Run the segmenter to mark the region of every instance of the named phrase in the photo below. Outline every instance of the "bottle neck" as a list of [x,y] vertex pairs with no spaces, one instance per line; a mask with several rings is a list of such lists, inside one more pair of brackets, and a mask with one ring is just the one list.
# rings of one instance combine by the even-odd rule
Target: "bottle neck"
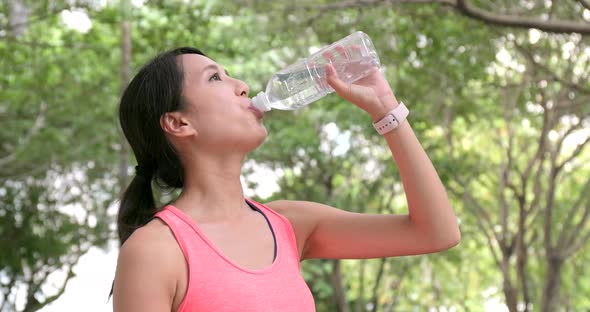
[[260,91],[256,96],[252,98],[252,102],[253,106],[262,112],[266,112],[271,110],[270,101],[264,91]]

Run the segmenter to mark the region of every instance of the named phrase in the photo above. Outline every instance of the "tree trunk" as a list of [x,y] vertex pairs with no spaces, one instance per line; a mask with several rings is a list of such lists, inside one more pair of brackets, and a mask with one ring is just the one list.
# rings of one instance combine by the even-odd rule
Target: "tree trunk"
[[526,217],[526,213],[524,207],[524,203],[521,203],[520,213],[519,220],[519,230],[517,235],[516,244],[516,258],[517,274],[517,278],[520,282],[522,289],[524,308],[524,312],[528,312],[532,300],[530,294],[528,279],[526,268],[528,259],[527,249],[527,245],[525,241],[526,226],[525,223]]
[[512,284],[509,272],[510,269],[509,258],[504,257],[502,260],[503,284],[503,290],[506,300],[506,304],[510,312],[518,312],[517,307],[517,297],[518,295],[517,290]]
[[401,283],[403,280],[405,272],[401,273],[400,273],[399,277],[391,283],[391,285],[390,289],[393,293],[393,295],[391,301],[385,305],[384,310],[384,312],[390,312],[394,311],[395,306],[398,304],[399,291]]
[[510,281],[504,280],[503,289],[506,299],[506,304],[510,312],[518,312],[517,307],[517,291],[512,285]]
[[373,287],[371,299],[371,311],[375,311],[374,312],[378,311],[378,304],[379,286],[383,277],[384,270],[387,259],[385,258],[381,258],[380,261],[379,268],[375,279],[375,283]]
[[367,260],[363,259],[364,260],[360,260],[359,267],[360,265],[359,276],[359,289],[356,302],[355,305],[355,312],[361,312],[365,310],[364,296],[365,290],[364,292],[365,276],[365,269]]
[[557,311],[559,306],[559,299],[560,281],[561,271],[563,264],[563,260],[555,257],[549,256],[547,262],[547,267],[545,275],[545,281],[543,289],[541,312],[550,312]]
[[15,37],[19,37],[24,35],[28,22],[29,10],[25,4],[23,0],[10,0],[8,4],[9,14],[9,21],[10,31],[9,35]]
[[401,284],[405,277],[405,275],[409,273],[409,262],[404,261],[402,265],[397,272],[397,278],[390,282],[389,286],[388,291],[392,293],[391,301],[385,303],[383,309],[384,312],[392,312],[397,304],[398,304],[399,290],[401,288]]
[[527,312],[531,310],[529,308],[532,300],[530,294],[528,279],[526,272],[526,264],[528,257],[526,253],[525,246],[521,246],[523,247],[518,247],[519,251],[517,257],[517,270],[518,278],[521,284],[523,294],[523,298],[525,306],[523,312]]
[[350,312],[346,298],[346,293],[343,284],[341,270],[341,260],[336,259],[332,260],[333,266],[331,278],[331,282],[334,290],[334,295],[336,302],[337,307],[337,311],[342,312]]

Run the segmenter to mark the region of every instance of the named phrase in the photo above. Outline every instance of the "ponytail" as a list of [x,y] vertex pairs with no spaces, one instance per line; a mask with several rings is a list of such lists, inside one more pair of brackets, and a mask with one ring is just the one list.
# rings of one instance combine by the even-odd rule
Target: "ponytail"
[[155,203],[151,184],[152,176],[152,172],[143,172],[143,168],[136,166],[136,174],[124,193],[121,200],[117,220],[117,224],[118,234],[121,246],[136,229],[146,224],[153,216],[157,211]]
[[128,239],[135,230],[149,222],[158,210],[155,203],[152,185],[163,190],[177,189],[183,187],[183,167],[177,152],[167,138],[160,125],[160,117],[168,112],[184,110],[184,102],[182,98],[183,73],[182,63],[177,61],[177,56],[184,54],[195,54],[204,55],[200,50],[188,47],[182,47],[160,54],[141,68],[125,89],[122,95],[119,107],[119,119],[121,127],[139,165],[136,169],[136,174],[123,194],[120,204],[117,220],[118,235],[121,245]]
[[[182,110],[185,106],[182,97],[183,74],[181,62],[177,62],[177,56],[184,54],[197,54],[205,56],[200,50],[189,47],[182,47],[160,54],[143,66],[125,89],[120,100],[119,111],[119,119],[122,130],[133,151],[138,164],[135,175],[122,196],[117,217],[117,228],[121,246],[130,237],[135,230],[149,222],[158,210],[156,206],[152,189],[152,184],[161,189],[174,189],[183,187],[183,167],[177,152],[167,139],[160,125],[160,117],[166,113]],[[114,281],[109,296],[113,295]]]

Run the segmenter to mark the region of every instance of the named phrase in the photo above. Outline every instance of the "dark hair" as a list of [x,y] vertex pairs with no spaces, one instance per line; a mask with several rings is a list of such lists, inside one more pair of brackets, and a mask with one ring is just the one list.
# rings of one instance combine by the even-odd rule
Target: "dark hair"
[[205,56],[203,52],[195,48],[187,47],[181,47],[160,54],[143,66],[125,89],[120,100],[119,113],[120,122],[123,132],[133,151],[138,164],[135,175],[123,195],[120,203],[117,221],[118,234],[121,246],[135,230],[150,221],[158,210],[155,204],[152,188],[152,180],[160,189],[174,189],[183,187],[183,168],[178,155],[173,147],[167,139],[160,125],[160,118],[164,113],[182,110],[185,104],[181,95],[184,76],[182,66],[177,57],[183,54],[197,54]]

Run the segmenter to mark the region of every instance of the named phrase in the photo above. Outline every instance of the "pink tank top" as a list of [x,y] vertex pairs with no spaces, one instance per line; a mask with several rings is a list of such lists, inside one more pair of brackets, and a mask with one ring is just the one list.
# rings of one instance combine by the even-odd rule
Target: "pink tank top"
[[174,234],[188,264],[189,275],[186,295],[179,307],[178,312],[213,311],[257,311],[308,312],[315,311],[314,299],[300,272],[300,265],[295,237],[292,226],[288,220],[264,205],[248,200],[252,207],[266,218],[274,236],[276,256],[272,265],[260,270],[253,270],[242,267],[223,255],[221,251],[211,242],[190,217],[174,206],[169,205],[155,215],[165,222]]

